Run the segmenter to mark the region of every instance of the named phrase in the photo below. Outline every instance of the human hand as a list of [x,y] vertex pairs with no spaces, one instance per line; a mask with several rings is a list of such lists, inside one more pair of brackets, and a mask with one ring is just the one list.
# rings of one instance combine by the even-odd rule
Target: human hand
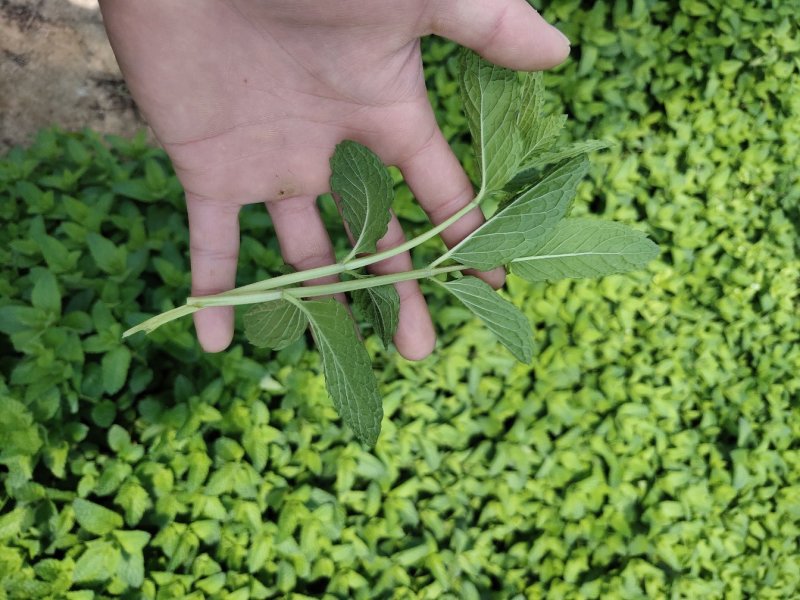
[[[185,189],[189,221],[193,297],[218,293],[234,287],[239,244],[238,211],[243,204],[266,202],[285,262],[300,270],[335,263],[333,249],[316,206],[316,197],[329,191],[329,159],[337,142],[349,138],[371,147],[385,163],[398,166],[413,193],[434,224],[444,221],[474,198],[471,184],[438,128],[426,94],[419,45],[420,36],[436,33],[473,49],[492,62],[517,70],[542,70],[557,65],[568,56],[569,42],[522,0],[229,0],[100,0],[104,19],[114,51],[136,102],[168,154]],[[425,302],[415,280],[395,284],[402,301],[395,343],[400,353],[410,359],[424,358],[431,352],[436,337]],[[194,314],[199,341],[206,351],[221,351],[229,345],[233,332],[233,307],[215,307]],[[483,217],[477,208],[441,233],[446,245],[453,246],[481,224]],[[411,269],[410,255],[403,253],[369,267],[376,275]],[[395,217],[377,251],[400,245],[406,239]],[[502,285],[505,273],[500,269],[480,275],[495,287]]]

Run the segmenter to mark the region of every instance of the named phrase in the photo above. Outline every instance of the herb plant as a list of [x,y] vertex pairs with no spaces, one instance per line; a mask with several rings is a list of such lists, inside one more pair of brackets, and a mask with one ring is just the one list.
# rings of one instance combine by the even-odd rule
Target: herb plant
[[[399,297],[392,283],[420,278],[446,289],[487,325],[497,338],[518,360],[526,363],[532,360],[533,335],[524,314],[479,278],[462,273],[467,269],[487,270],[504,265],[515,275],[532,282],[607,275],[640,268],[657,255],[659,248],[642,233],[621,224],[568,216],[577,187],[588,170],[587,152],[606,146],[594,140],[563,145],[558,140],[566,117],[544,115],[541,74],[518,73],[495,66],[466,50],[460,57],[460,90],[472,138],[479,175],[479,189],[473,200],[441,224],[397,247],[376,253],[376,244],[387,231],[394,191],[388,169],[372,151],[352,140],[339,143],[332,157],[330,186],[339,201],[343,218],[354,240],[352,250],[336,264],[278,276],[212,296],[190,297],[182,306],[149,319],[124,333],[149,332],[172,320],[206,307],[254,304],[244,316],[245,334],[254,345],[279,350],[297,340],[310,325],[320,352],[327,389],[339,414],[363,443],[372,447],[378,438],[383,412],[381,398],[368,354],[345,307],[334,299],[310,299],[347,292],[385,345],[392,337],[398,322]],[[424,268],[388,275],[368,276],[363,268],[415,247],[432,238],[483,203],[498,206],[484,224]],[[295,284],[336,273],[343,276],[341,283],[300,287]]]

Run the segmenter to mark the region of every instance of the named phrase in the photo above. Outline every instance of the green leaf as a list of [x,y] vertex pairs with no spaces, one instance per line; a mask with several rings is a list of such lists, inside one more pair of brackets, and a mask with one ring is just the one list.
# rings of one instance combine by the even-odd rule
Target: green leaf
[[588,160],[584,155],[554,167],[535,186],[523,193],[498,212],[445,255],[464,265],[483,270],[506,264],[514,258],[528,255],[568,212],[576,192],[577,186],[588,170]]
[[124,551],[118,564],[118,574],[121,580],[129,586],[133,588],[140,588],[144,581],[144,558],[142,553],[130,554]]
[[146,490],[137,483],[132,481],[128,481],[122,485],[114,501],[117,504],[125,511],[125,518],[128,525],[135,525],[140,521],[145,511],[151,507],[152,503]]
[[139,530],[118,530],[113,534],[125,552],[132,555],[134,554],[141,553],[143,548],[145,547],[151,538],[151,534],[147,532]]
[[400,300],[398,292],[393,285],[385,285],[365,289],[355,290],[351,293],[353,301],[373,328],[382,341],[385,347],[388,348],[397,328],[399,318]]
[[541,169],[552,164],[584,155],[591,152],[607,148],[612,144],[599,140],[588,140],[574,143],[558,149],[547,150],[529,158],[522,165],[521,169],[507,186],[506,190],[518,190],[536,181]]
[[511,264],[511,273],[533,282],[569,278],[596,277],[635,270],[642,267],[659,255],[658,246],[643,233],[620,223],[581,218],[565,219],[558,224],[552,234],[533,249],[530,256],[515,259]]
[[32,291],[31,302],[34,307],[52,313],[57,314],[61,314],[61,296],[56,278],[51,271],[41,270]]
[[18,507],[8,513],[0,516],[0,540],[5,540],[11,538],[15,538],[22,530],[25,522],[29,514],[29,508]]
[[246,312],[243,319],[246,336],[251,343],[258,347],[280,350],[288,346],[298,339],[306,330],[308,323],[306,316],[296,305],[286,300],[282,299],[255,305]]
[[103,356],[101,364],[102,370],[103,387],[105,392],[109,394],[117,393],[121,389],[125,383],[130,365],[131,359],[131,354],[129,349],[125,346],[118,346]]
[[521,143],[521,155],[520,164],[524,165],[541,152],[552,147],[558,134],[562,129],[566,121],[566,115],[543,116],[544,95],[543,80],[541,72],[529,72],[520,74],[521,79],[520,88],[520,109],[517,120],[517,125],[520,131]]
[[130,435],[128,431],[116,424],[109,429],[107,436],[108,444],[113,451],[118,454],[122,452],[131,445]]
[[84,529],[97,535],[104,535],[123,526],[123,519],[119,514],[100,505],[81,498],[76,498],[73,502],[73,507],[77,521]]
[[106,273],[111,274],[118,274],[124,271],[126,266],[126,252],[124,247],[118,247],[112,242],[106,238],[94,232],[87,233],[86,240],[91,254],[95,262],[100,269]]
[[376,251],[376,244],[386,233],[391,216],[390,210],[393,197],[393,183],[388,170],[377,155],[366,147],[353,141],[346,140],[337,145],[334,153],[330,160],[332,172],[330,183],[331,190],[338,198],[344,219],[355,241],[351,256],[361,253],[372,253]]
[[109,542],[102,541],[87,544],[87,548],[77,561],[73,573],[73,582],[77,583],[96,582],[106,581],[115,574],[120,558],[120,550]]
[[468,276],[442,283],[445,288],[454,295],[468,308],[487,325],[490,330],[496,335],[501,343],[521,362],[530,363],[532,359],[533,345],[533,336],[531,327],[525,315],[511,303],[503,298],[486,283],[475,277]]
[[9,305],[0,307],[0,332],[9,335],[31,329],[38,329],[45,323],[47,315],[41,309],[28,306],[19,306]]
[[464,50],[461,55],[459,81],[461,95],[472,138],[480,175],[481,189],[486,192],[501,190],[516,172],[520,157],[520,141],[517,126],[517,117],[519,86],[516,72],[495,66],[481,58],[472,51]]
[[374,446],[380,431],[380,426],[383,413],[382,401],[371,365],[370,358],[362,342],[357,337],[353,322],[346,308],[333,298],[319,301],[308,301],[301,304],[313,330],[322,359],[322,364],[327,388],[336,409],[344,421],[365,445]]
[[57,273],[61,273],[73,270],[75,267],[80,253],[76,252],[69,252],[66,246],[56,238],[39,231],[32,231],[30,235],[40,249],[48,267]]

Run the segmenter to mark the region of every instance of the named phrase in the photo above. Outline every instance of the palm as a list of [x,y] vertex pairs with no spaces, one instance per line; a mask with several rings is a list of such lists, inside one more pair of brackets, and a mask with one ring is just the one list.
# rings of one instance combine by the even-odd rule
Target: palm
[[[385,162],[399,166],[423,207],[436,223],[443,220],[471,199],[469,182],[440,134],[427,99],[419,51],[419,36],[430,32],[437,17],[430,12],[433,3],[420,0],[402,3],[382,0],[289,0],[225,2],[218,0],[163,0],[145,1],[107,0],[103,6],[111,39],[134,97],[170,156],[187,194],[192,248],[193,293],[200,296],[232,288],[238,250],[238,208],[244,204],[266,200],[286,261],[300,270],[332,262],[333,254],[313,200],[328,189],[329,157],[341,139],[355,139],[376,151]],[[396,343],[403,355],[422,357],[432,348],[433,329],[417,285],[410,281],[398,287],[403,300]],[[222,349],[230,341],[231,310],[210,309],[196,314],[197,331],[206,349]],[[445,242],[453,244],[481,223],[477,211],[445,231]],[[406,254],[374,266],[379,273],[408,269],[411,261]],[[397,245],[404,239],[395,219],[381,247]],[[498,284],[502,273],[486,276]]]

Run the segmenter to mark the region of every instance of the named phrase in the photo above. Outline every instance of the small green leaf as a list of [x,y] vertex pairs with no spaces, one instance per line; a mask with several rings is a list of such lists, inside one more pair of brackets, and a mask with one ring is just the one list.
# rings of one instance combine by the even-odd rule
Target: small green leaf
[[18,507],[13,510],[1,516],[0,517],[0,540],[5,540],[11,538],[15,538],[23,528],[26,519],[29,515],[29,508]]
[[41,270],[32,291],[31,300],[32,305],[47,312],[60,315],[61,311],[61,296],[55,276],[49,270]]
[[151,534],[147,532],[139,530],[119,530],[112,533],[126,553],[131,554],[141,553],[143,548],[146,546],[151,537]]
[[353,141],[346,140],[337,145],[330,162],[332,173],[330,180],[331,191],[338,197],[344,219],[355,241],[351,255],[375,252],[377,243],[386,233],[391,216],[390,210],[393,198],[393,183],[388,170],[377,155],[366,147]]
[[135,525],[140,521],[146,510],[153,505],[148,494],[144,488],[131,480],[123,484],[116,496],[114,502],[120,506],[125,512],[125,518],[128,525]]
[[453,294],[468,308],[483,321],[505,347],[521,362],[528,363],[532,360],[533,344],[533,336],[530,324],[524,314],[511,303],[503,298],[486,283],[475,277],[470,276],[442,283],[445,288]]
[[126,252],[124,247],[119,247],[106,238],[94,232],[87,233],[86,240],[91,254],[95,262],[100,269],[106,273],[111,274],[118,274],[124,271],[126,266]]
[[288,301],[282,299],[255,305],[246,312],[243,319],[246,337],[254,346],[279,350],[287,347],[299,338],[307,328],[308,320],[301,310],[295,305]]
[[511,272],[531,282],[568,278],[598,277],[610,274],[631,271],[642,267],[658,256],[659,250],[657,245],[647,238],[645,234],[620,223],[581,218],[562,220],[547,239],[542,240],[529,256],[515,259],[511,264]]
[[544,93],[542,76],[541,72],[527,72],[519,74],[521,78],[520,89],[520,109],[517,120],[522,144],[520,164],[524,165],[542,152],[552,147],[558,134],[562,129],[566,120],[566,115],[556,115],[546,116],[542,114],[544,102]]
[[531,248],[535,248],[542,238],[546,237],[556,225],[568,212],[576,192],[577,186],[588,170],[588,161],[584,155],[554,167],[534,186],[509,203],[445,255],[466,266],[484,270],[506,264],[516,257],[528,255]]
[[400,300],[398,292],[393,285],[386,285],[352,291],[352,298],[354,303],[363,314],[383,342],[384,347],[388,348],[397,328],[399,318]]
[[333,298],[319,301],[308,301],[301,304],[313,330],[321,356],[326,385],[335,407],[345,423],[352,428],[356,435],[365,445],[374,446],[380,431],[380,426],[383,414],[382,401],[371,365],[370,358],[362,342],[357,337],[353,322],[346,308]]
[[101,364],[102,370],[103,387],[105,392],[109,394],[117,393],[121,389],[125,383],[130,365],[131,359],[131,353],[126,346],[118,346],[103,356]]
[[520,142],[517,124],[517,107],[519,88],[516,72],[490,64],[472,51],[464,50],[461,55],[459,83],[463,103],[472,138],[481,179],[481,189],[488,192],[502,189],[516,172],[520,157]]
[[123,552],[118,563],[118,574],[121,580],[129,586],[133,588],[140,588],[144,581],[144,558],[141,552],[133,554]]
[[48,267],[56,273],[61,273],[73,270],[75,268],[79,254],[78,252],[69,252],[66,246],[59,240],[42,232],[36,231],[32,231],[30,235],[40,249]]
[[607,148],[612,144],[599,140],[588,140],[574,143],[558,149],[547,150],[536,155],[532,155],[521,165],[521,169],[507,186],[506,190],[518,190],[536,181],[542,168],[552,164],[584,155],[589,153]]
[[271,539],[263,535],[257,537],[251,541],[248,552],[247,563],[247,568],[250,573],[255,573],[261,569],[267,561],[270,556],[271,544]]
[[9,335],[31,329],[37,329],[45,323],[47,315],[41,309],[28,306],[19,306],[9,305],[0,307],[0,332]]
[[97,535],[104,535],[123,526],[123,519],[119,514],[100,505],[81,498],[76,498],[73,502],[73,507],[76,519],[81,526],[86,530]]
[[118,454],[124,451],[131,443],[130,435],[127,430],[115,424],[110,427],[107,436],[108,443],[112,450]]
[[73,573],[73,582],[77,583],[96,582],[106,581],[114,575],[117,569],[120,558],[120,551],[109,542],[101,541],[88,543],[87,548],[77,561]]

